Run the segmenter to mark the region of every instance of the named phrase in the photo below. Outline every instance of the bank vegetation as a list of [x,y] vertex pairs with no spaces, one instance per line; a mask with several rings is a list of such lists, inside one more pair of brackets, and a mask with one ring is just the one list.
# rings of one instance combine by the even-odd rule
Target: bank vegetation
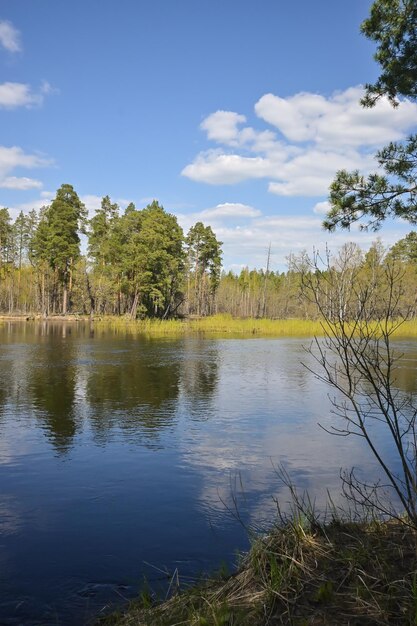
[[[72,186],[64,183],[58,190],[51,204],[27,214],[22,213],[13,221],[7,208],[0,209],[0,314],[11,316],[50,317],[62,315],[165,320],[208,317],[220,314],[239,319],[318,320],[317,310],[302,295],[303,276],[311,270],[311,259],[305,251],[287,258],[287,271],[281,272],[270,269],[242,268],[240,272],[222,271],[222,244],[210,227],[198,221],[185,235],[175,217],[155,201],[141,210],[130,204],[124,211],[106,195],[102,200],[101,206],[90,220],[86,210]],[[385,249],[378,240],[365,252],[354,244],[346,244],[331,261],[329,268],[347,273],[354,270],[369,284],[377,298],[379,287],[375,280],[379,266],[394,260],[401,266],[403,277],[403,307],[416,317],[417,267],[417,234],[412,232],[390,249]],[[341,259],[349,259],[349,269]]]

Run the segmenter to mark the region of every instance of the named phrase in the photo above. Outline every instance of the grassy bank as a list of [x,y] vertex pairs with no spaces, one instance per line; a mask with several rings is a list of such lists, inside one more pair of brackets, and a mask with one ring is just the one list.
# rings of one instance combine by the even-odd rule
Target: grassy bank
[[[323,336],[324,332],[319,320],[297,319],[276,319],[234,318],[229,315],[223,314],[198,319],[170,320],[147,319],[143,320],[132,320],[127,317],[111,316],[96,317],[92,319],[88,316],[78,316],[74,315],[62,316],[52,316],[46,319],[39,316],[0,316],[0,323],[6,321],[37,322],[69,322],[92,323],[99,327],[125,330],[133,334],[145,334],[151,336],[179,336],[189,334],[198,334],[251,337],[304,337]],[[417,337],[417,318],[404,322],[393,334],[394,338],[412,339]]]
[[200,333],[207,334],[268,337],[291,336],[304,337],[323,334],[319,321],[292,319],[273,320],[267,319],[237,318],[227,315],[216,315],[197,319],[175,320],[154,320],[150,319],[133,321],[125,318],[105,317],[99,320],[95,320],[95,324],[116,328],[126,328],[130,331],[155,336],[170,336]]
[[416,533],[399,522],[348,523],[334,522],[328,525],[308,528],[300,520],[275,527],[268,535],[257,539],[236,573],[225,580],[211,580],[182,592],[159,604],[151,605],[148,594],[144,594],[141,602],[133,603],[124,614],[113,614],[99,623],[109,626],[255,626],[290,625],[294,626],[417,625],[417,582]]
[[[319,320],[298,319],[294,318],[288,319],[276,319],[234,318],[229,315],[222,314],[198,319],[172,320],[157,320],[153,319],[137,320],[130,320],[124,317],[105,317],[97,319],[93,323],[103,326],[128,329],[130,333],[147,334],[151,336],[171,336],[200,333],[204,334],[252,337],[303,337],[324,336],[322,325]],[[401,324],[395,331],[392,336],[397,339],[406,338],[410,339],[417,338],[417,319],[412,319]]]

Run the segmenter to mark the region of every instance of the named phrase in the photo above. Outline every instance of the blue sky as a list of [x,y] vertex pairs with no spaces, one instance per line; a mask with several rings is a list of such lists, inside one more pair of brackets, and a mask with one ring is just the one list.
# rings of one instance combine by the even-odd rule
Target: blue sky
[[[345,3],[332,0],[285,2],[281,0],[152,0],[96,0],[67,2],[14,0],[0,7],[0,205],[9,207],[12,214],[48,203],[61,183],[71,183],[92,213],[106,194],[123,206],[133,200],[140,209],[155,197],[178,218],[185,231],[198,220],[211,225],[223,243],[225,267],[238,270],[242,265],[263,266],[271,242],[273,269],[285,269],[286,255],[327,245],[333,248],[352,240],[367,248],[376,234],[359,232],[328,234],[320,229],[329,183],[338,167],[376,169],[371,155],[383,144],[410,134],[417,122],[417,105],[405,102],[396,111],[383,102],[373,111],[360,109],[361,84],[373,81],[379,71],[372,59],[373,45],[359,34],[359,25],[368,13],[371,1],[355,0]],[[385,225],[379,235],[388,246],[411,229],[399,222]]]

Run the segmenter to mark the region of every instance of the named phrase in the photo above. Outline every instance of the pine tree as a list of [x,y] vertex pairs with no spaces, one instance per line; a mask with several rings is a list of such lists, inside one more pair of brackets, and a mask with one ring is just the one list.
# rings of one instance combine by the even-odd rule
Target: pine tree
[[[330,198],[331,208],[323,224],[326,229],[332,231],[339,227],[346,230],[355,222],[365,218],[361,228],[377,230],[387,217],[402,218],[413,224],[417,222],[417,135],[412,135],[404,143],[398,142],[391,143],[377,153],[376,158],[384,173],[365,177],[358,171],[348,172],[344,170],[339,171],[330,189]],[[376,0],[371,7],[370,17],[362,23],[362,31],[366,36],[377,43],[375,58],[381,69],[381,73],[375,84],[366,86],[366,94],[362,101],[363,106],[372,107],[383,96],[387,96],[393,105],[397,107],[399,96],[405,96],[413,100],[417,100],[417,4],[415,0]]]
[[[198,315],[205,315],[212,312],[211,308],[213,304],[215,295],[220,279],[222,250],[221,249],[222,242],[217,241],[216,237],[210,226],[205,227],[202,222],[197,222],[190,230],[187,236],[186,241],[189,270],[189,279],[188,298],[191,303],[191,309]],[[193,295],[191,291],[191,281],[194,282]]]
[[[80,255],[80,239],[79,234],[82,229],[86,219],[86,209],[71,185],[63,184],[57,192],[56,196],[49,207],[45,208],[39,222],[33,244],[33,251],[38,263],[45,265],[45,261],[53,272],[57,285],[62,290],[61,309],[63,315],[67,314],[68,302],[71,293],[72,285],[74,264]],[[54,307],[58,296],[54,291],[53,298]],[[45,300],[43,296],[43,307],[45,307]]]

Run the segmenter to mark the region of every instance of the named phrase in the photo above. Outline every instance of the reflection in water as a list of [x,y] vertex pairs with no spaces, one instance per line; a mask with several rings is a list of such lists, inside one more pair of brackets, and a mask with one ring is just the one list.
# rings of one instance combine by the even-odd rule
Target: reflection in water
[[[31,401],[37,412],[39,419],[43,424],[48,437],[58,452],[64,452],[68,450],[72,443],[77,430],[77,422],[74,409],[76,380],[76,368],[74,364],[75,350],[70,331],[64,327],[60,329],[53,326],[52,332],[47,335],[48,341],[38,352],[36,363],[33,363],[29,371],[28,385],[27,390],[31,397]],[[42,334],[46,330],[42,328]],[[61,330],[59,336],[57,330]]]
[[[224,508],[238,503],[240,517],[248,524],[258,524],[275,513],[274,494],[285,509],[286,499],[273,466],[283,463],[301,489],[306,488],[320,506],[329,489],[339,492],[339,467],[361,466],[372,480],[377,471],[361,441],[353,438],[335,439],[318,428],[317,421],[329,427],[331,418],[326,388],[299,362],[308,360],[301,340],[183,338],[152,340],[82,324],[9,324],[0,329],[0,563],[0,624],[82,624],[105,605],[120,602],[120,588],[125,596],[134,595],[144,575],[156,576],[146,563],[190,574],[217,566],[222,560],[234,560],[235,550],[247,547],[246,533]],[[415,366],[417,354],[407,343],[397,386],[408,392],[415,391]]]
[[185,337],[183,347],[185,356],[182,367],[181,378],[181,403],[182,411],[186,410],[188,418],[194,421],[204,421],[210,418],[212,414],[212,408],[211,401],[218,387],[219,367],[219,354],[217,342],[206,340],[200,337]]
[[86,399],[90,408],[90,423],[96,442],[105,443],[112,429],[119,429],[133,435],[137,434],[145,440],[158,438],[160,431],[172,423],[175,415],[175,403],[178,393],[181,370],[181,362],[173,355],[161,359],[161,355],[151,342],[137,343],[130,343],[123,347],[107,346],[105,351],[98,351],[93,355],[94,367],[89,370],[86,383]]

